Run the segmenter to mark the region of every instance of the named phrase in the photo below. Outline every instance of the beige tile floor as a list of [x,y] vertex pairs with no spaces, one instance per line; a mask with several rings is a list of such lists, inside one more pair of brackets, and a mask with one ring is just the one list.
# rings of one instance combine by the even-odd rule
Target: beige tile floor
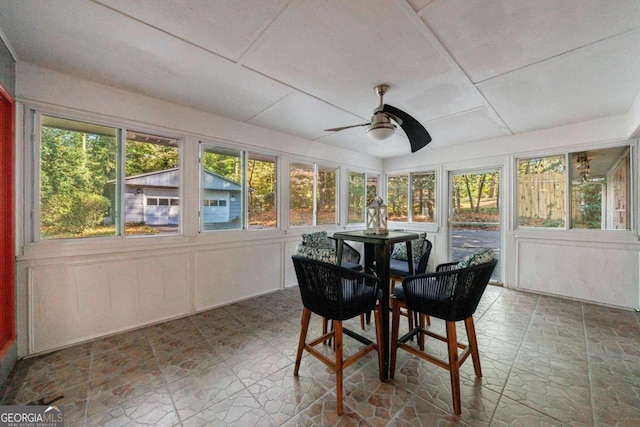
[[[484,378],[476,379],[470,360],[462,366],[462,415],[453,416],[448,372],[401,352],[394,381],[379,382],[375,352],[348,368],[345,374],[345,413],[340,417],[335,414],[335,376],[316,359],[305,354],[298,379],[293,376],[293,365],[299,330],[301,305],[297,287],[188,317],[83,344],[54,353],[20,361],[3,390],[3,404],[22,404],[64,395],[57,403],[64,408],[67,425],[248,426],[446,426],[451,425],[470,426],[640,426],[640,315],[633,312],[514,291],[489,286],[475,315]],[[317,333],[321,322],[312,319],[312,327]],[[434,320],[433,329],[442,329],[442,323]],[[354,350],[352,345],[345,345],[346,352]],[[360,329],[355,320],[352,327]]]

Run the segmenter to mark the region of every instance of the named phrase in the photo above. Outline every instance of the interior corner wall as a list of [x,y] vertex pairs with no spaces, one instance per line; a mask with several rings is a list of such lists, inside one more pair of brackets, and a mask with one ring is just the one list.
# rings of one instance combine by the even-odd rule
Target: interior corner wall
[[[18,356],[23,357],[47,352],[96,338],[195,313],[274,291],[292,284],[291,254],[305,229],[288,227],[286,209],[288,194],[288,160],[296,158],[339,166],[341,186],[346,183],[348,170],[354,168],[381,172],[382,159],[299,138],[153,98],[22,62],[17,62],[16,99],[21,112],[32,108],[43,113],[155,132],[164,132],[181,139],[181,166],[183,170],[181,212],[182,234],[171,236],[153,237],[50,240],[19,245],[16,265]],[[284,207],[280,211],[280,228],[266,230],[226,230],[222,232],[198,232],[199,187],[198,174],[199,141],[217,142],[279,156],[278,189]],[[18,164],[17,178],[24,198],[28,201],[30,189],[29,132],[17,132],[17,143],[24,157]],[[23,218],[17,228],[17,236],[28,236],[25,202],[17,204]]]
[[640,92],[636,97],[629,111],[628,116],[628,133],[630,137],[640,137]]
[[[15,71],[16,63],[11,53],[3,41],[0,40],[0,84],[11,96],[15,98]],[[0,388],[1,388],[11,371],[17,360],[17,343],[13,342],[7,350],[0,357]],[[13,285],[15,291],[15,279]],[[0,303],[5,304],[5,301],[1,301]],[[10,167],[14,167],[14,165],[7,165]],[[6,239],[6,236],[1,237]],[[11,260],[12,264],[15,261]]]
[[[388,173],[412,171],[436,170],[439,174],[436,239],[440,242],[449,242],[447,221],[448,213],[448,176],[450,172],[498,167],[502,170],[501,183],[501,200],[503,232],[501,250],[504,287],[631,309],[640,309],[640,242],[638,238],[638,226],[640,219],[638,209],[632,209],[633,230],[554,230],[517,228],[513,211],[517,205],[516,184],[517,179],[515,163],[518,158],[527,158],[628,144],[632,146],[632,163],[636,169],[640,163],[638,142],[629,138],[630,113],[576,124],[517,135],[429,150],[422,150],[408,157],[388,159],[384,161],[384,170]],[[431,254],[437,264],[448,261],[447,245],[438,245]],[[633,176],[632,186],[634,197],[631,205],[637,207],[640,184],[637,171]],[[640,123],[640,101],[637,101],[637,119]]]

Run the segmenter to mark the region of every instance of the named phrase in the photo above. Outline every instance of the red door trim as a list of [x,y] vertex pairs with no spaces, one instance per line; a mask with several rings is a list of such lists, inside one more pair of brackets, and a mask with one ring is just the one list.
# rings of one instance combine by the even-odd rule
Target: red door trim
[[0,237],[0,358],[4,357],[5,353],[16,339],[15,324],[15,257],[14,184],[14,123],[15,105],[13,97],[0,84]]

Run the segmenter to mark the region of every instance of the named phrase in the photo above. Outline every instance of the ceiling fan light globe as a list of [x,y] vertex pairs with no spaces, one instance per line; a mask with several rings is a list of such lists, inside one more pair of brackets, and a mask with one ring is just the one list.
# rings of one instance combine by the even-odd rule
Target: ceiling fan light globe
[[390,123],[380,123],[376,124],[372,124],[367,130],[367,134],[371,139],[378,140],[382,140],[387,139],[392,136],[395,132],[396,126]]

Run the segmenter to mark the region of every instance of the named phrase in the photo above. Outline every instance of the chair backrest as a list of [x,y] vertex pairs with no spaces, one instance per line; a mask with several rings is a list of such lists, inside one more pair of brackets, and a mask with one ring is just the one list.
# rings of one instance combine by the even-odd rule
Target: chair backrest
[[406,305],[408,309],[446,320],[455,321],[461,321],[473,315],[485,290],[497,263],[497,258],[485,263],[462,269],[454,269],[410,276],[403,280],[403,287]]
[[[421,248],[421,252],[412,258],[419,260],[414,265],[414,274],[419,274],[426,273],[429,259],[432,248],[432,244],[429,240],[425,239]],[[390,272],[393,277],[404,277],[409,275],[409,261],[405,259],[394,258],[393,253],[390,262]],[[404,241],[403,243],[397,243],[396,245],[405,245]],[[395,250],[395,244],[393,249]]]
[[426,273],[428,261],[432,250],[432,243],[427,239],[425,239],[423,244],[422,253],[418,265],[414,267],[416,268],[415,273],[420,274]]
[[304,306],[317,315],[334,320],[347,320],[360,314],[369,312],[374,309],[377,300],[380,287],[380,280],[375,276],[335,265],[293,255],[292,259],[294,264],[300,292]]
[[[360,262],[361,256],[360,252],[347,243],[343,241],[342,246],[342,253],[341,262],[347,262],[355,264],[359,264]],[[337,251],[337,240],[332,237],[328,238],[333,241]]]

